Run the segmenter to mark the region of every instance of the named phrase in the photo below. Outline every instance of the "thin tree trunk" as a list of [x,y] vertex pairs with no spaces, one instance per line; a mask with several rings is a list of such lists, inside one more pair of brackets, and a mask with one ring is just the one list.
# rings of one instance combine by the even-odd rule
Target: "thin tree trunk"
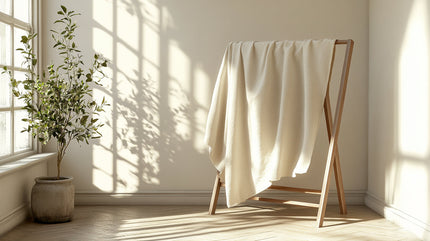
[[61,163],[63,159],[64,155],[65,144],[61,143],[59,143],[57,147],[57,180],[60,179],[61,171]]
[[62,158],[62,154],[63,153],[59,152],[57,154],[57,180],[61,179],[60,178],[60,169]]

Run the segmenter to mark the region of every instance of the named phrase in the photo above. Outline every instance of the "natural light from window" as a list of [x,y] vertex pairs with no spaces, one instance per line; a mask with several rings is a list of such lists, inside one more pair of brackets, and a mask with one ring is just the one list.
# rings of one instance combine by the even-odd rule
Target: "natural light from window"
[[429,92],[429,63],[429,44],[430,40],[429,35],[429,27],[428,5],[426,0],[415,0],[412,5],[410,14],[400,52],[399,66],[398,97],[398,125],[397,129],[398,151],[397,160],[389,171],[386,181],[386,188],[394,203],[419,219],[427,221],[429,196],[429,175],[426,167],[429,157],[429,137],[430,133],[429,124],[430,99]]

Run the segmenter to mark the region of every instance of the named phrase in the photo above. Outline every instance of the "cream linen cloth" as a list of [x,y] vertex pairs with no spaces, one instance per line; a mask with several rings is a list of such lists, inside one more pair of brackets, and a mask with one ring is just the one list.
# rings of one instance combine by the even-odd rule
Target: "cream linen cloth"
[[218,171],[223,172],[226,190],[227,204],[230,207],[240,203],[269,187],[272,181],[285,177],[306,172],[309,166],[322,114],[324,100],[329,79],[329,72],[334,48],[335,40],[307,40],[303,41],[237,42],[230,43],[225,52],[216,83],[208,116],[205,139],[209,147],[210,159]]

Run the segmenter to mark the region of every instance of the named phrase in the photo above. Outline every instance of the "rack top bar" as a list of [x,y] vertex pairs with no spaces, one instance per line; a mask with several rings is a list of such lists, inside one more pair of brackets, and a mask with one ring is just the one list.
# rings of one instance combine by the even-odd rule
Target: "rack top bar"
[[335,44],[348,44],[354,41],[352,39],[348,39],[346,40],[337,40],[336,39]]

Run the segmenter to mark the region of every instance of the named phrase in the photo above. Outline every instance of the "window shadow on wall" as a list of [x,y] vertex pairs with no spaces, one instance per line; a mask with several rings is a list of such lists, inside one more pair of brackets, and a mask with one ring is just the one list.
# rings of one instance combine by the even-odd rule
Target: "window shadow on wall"
[[[94,187],[104,192],[121,193],[142,192],[162,186],[183,190],[190,189],[190,181],[212,178],[203,175],[210,167],[203,142],[204,128],[211,91],[209,87],[211,81],[205,69],[205,63],[193,53],[188,53],[188,46],[184,46],[182,40],[175,37],[175,31],[180,31],[181,26],[175,22],[167,7],[157,1],[121,0],[94,0],[93,5],[93,21],[92,25],[93,49],[111,60],[110,68],[107,72],[110,77],[103,88],[96,87],[95,97],[107,96],[107,100],[111,105],[106,112],[102,138],[92,146],[93,169],[92,180]],[[183,177],[193,173],[195,180]]]

